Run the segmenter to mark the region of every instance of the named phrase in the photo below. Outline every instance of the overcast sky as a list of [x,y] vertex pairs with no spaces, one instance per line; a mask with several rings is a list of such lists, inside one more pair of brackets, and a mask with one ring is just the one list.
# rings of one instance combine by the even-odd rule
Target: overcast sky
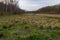
[[30,11],[39,9],[39,8],[51,5],[55,5],[60,3],[60,0],[20,0],[19,3],[20,8],[26,10]]

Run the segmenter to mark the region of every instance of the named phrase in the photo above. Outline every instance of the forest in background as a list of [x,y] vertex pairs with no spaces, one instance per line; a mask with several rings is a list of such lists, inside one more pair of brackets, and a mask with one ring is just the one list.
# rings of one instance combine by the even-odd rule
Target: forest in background
[[44,13],[51,14],[60,14],[60,5],[58,4],[59,5],[48,6],[41,8],[35,11],[26,11],[22,9],[18,8],[20,7],[18,6],[17,5],[18,2],[17,2],[14,4],[13,5],[14,1],[9,1],[13,3],[8,3],[8,6],[5,2],[5,4],[2,2],[0,2],[0,14],[9,13],[15,14],[28,13],[40,13],[38,14],[42,13],[46,14]]

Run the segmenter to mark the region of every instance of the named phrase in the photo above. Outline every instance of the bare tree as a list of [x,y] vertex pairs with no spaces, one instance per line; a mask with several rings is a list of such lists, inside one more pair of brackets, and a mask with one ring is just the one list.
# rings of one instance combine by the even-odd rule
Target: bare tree
[[6,5],[6,14],[7,12],[7,6],[9,2],[9,0],[4,0],[4,2]]
[[[19,1],[20,0],[4,0],[4,1],[6,5],[6,14],[7,12],[7,5],[10,5],[10,10],[11,14],[13,12],[12,8],[13,10],[12,6],[13,4],[16,8],[17,6],[17,5]],[[14,10],[16,10],[15,8]]]
[[[12,13],[13,13],[13,8],[14,6],[17,7],[17,5],[19,1],[20,0],[2,0],[2,1],[5,5],[6,3],[5,8],[2,9],[5,9],[6,14],[8,11],[10,11]],[[14,8],[14,9],[16,12],[17,10]],[[8,9],[9,9],[9,10],[8,10]]]
[[[15,5],[14,6],[15,8],[14,9],[15,13],[17,11],[16,7],[17,9],[17,5],[19,1],[20,0],[10,0],[11,5]],[[11,7],[10,12],[13,13],[13,9],[12,6],[10,6],[10,9]]]
[[14,1],[12,0],[10,0],[10,4],[9,2],[10,6],[10,12],[13,13],[13,9],[12,6]]
[[[17,5],[19,1],[20,0],[14,0],[15,3],[14,4],[17,9],[18,6]],[[13,10],[17,11],[19,10],[15,9]]]

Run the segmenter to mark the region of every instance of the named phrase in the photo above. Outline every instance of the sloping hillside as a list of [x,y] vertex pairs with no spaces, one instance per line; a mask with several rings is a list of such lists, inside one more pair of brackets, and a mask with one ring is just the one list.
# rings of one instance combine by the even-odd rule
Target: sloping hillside
[[57,13],[60,13],[60,5],[55,5],[53,6],[49,6],[42,8],[38,10],[37,11],[37,12],[48,13],[55,13],[53,14]]

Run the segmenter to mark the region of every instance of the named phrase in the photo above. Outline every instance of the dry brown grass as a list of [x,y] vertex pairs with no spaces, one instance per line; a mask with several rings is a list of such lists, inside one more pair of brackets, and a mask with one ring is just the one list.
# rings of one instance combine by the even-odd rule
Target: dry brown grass
[[20,15],[15,15],[3,16],[0,17],[0,24],[5,24],[3,25],[8,24],[13,24],[21,22],[20,23],[22,22],[28,24],[37,24],[39,27],[39,25],[50,26],[48,25],[53,26],[60,26],[60,20],[59,22],[60,18],[60,14],[24,14]]

